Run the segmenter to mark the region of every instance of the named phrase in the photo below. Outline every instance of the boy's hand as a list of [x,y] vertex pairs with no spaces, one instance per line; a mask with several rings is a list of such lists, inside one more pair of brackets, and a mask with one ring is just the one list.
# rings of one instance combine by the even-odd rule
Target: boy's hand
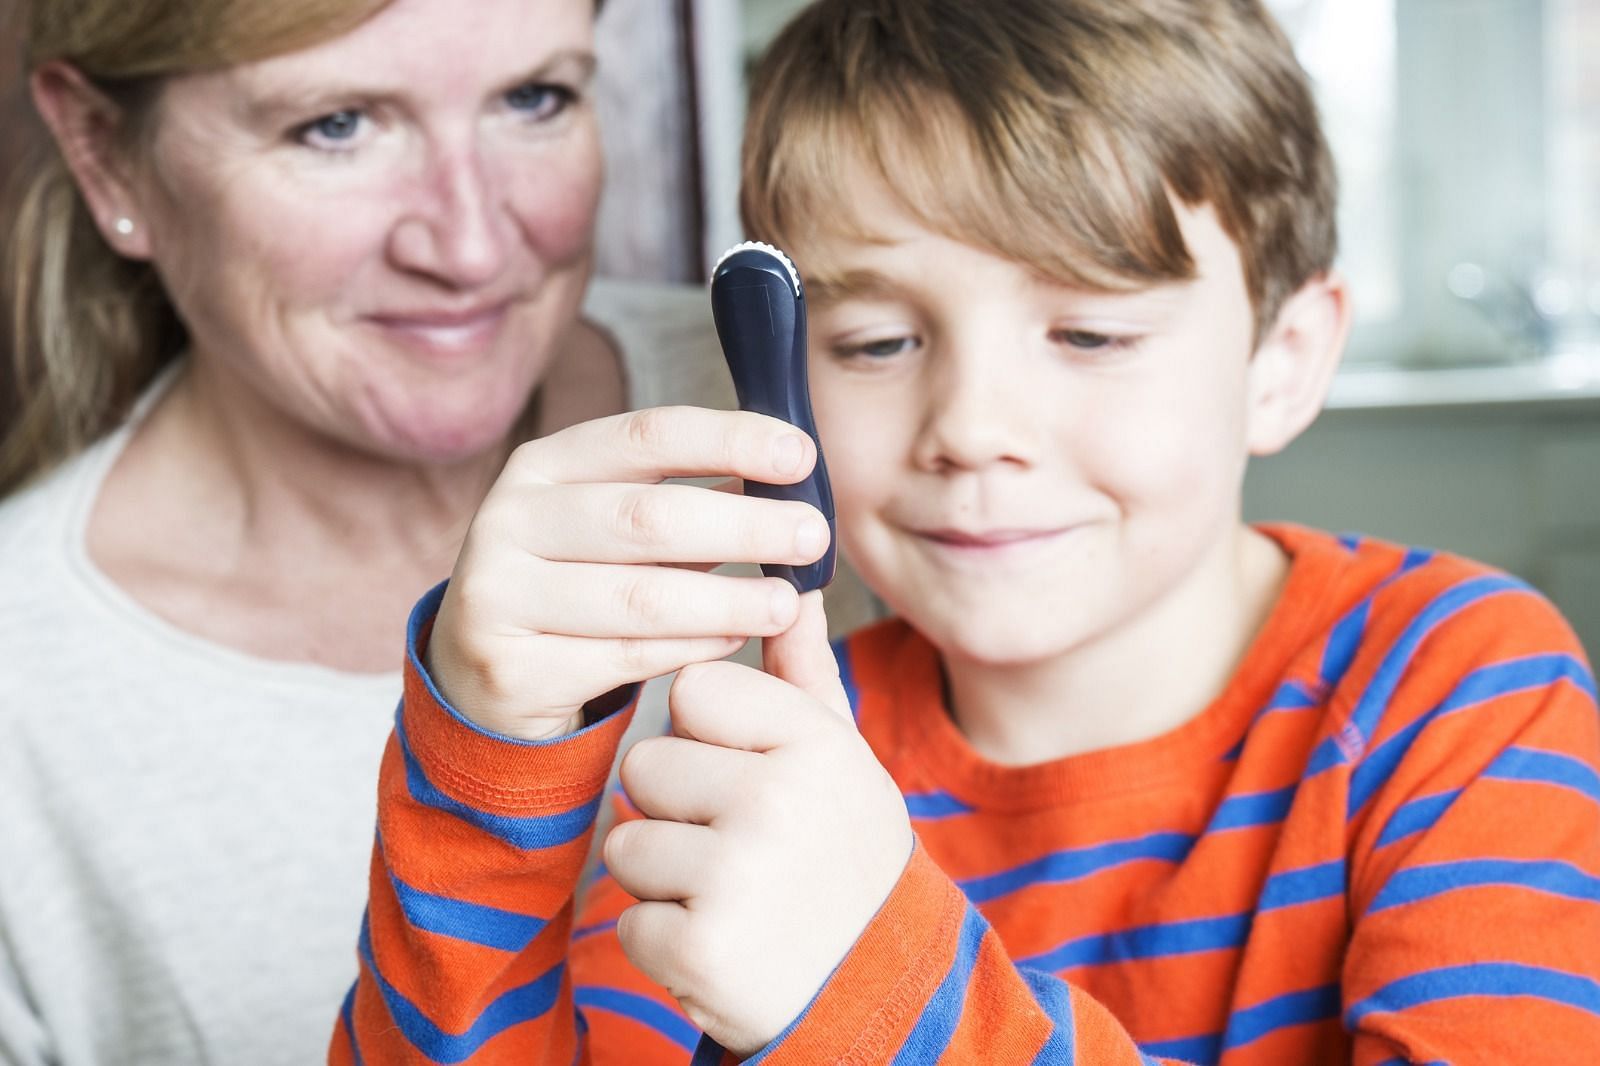
[[621,685],[663,675],[690,663],[722,658],[753,637],[783,632],[798,614],[798,595],[779,578],[733,577],[703,572],[723,562],[808,563],[822,556],[829,531],[820,513],[803,503],[767,500],[661,481],[670,477],[727,476],[787,484],[806,476],[816,459],[815,447],[804,433],[767,416],[682,407],[653,409],[586,422],[517,448],[472,522],[437,617],[426,654],[429,672],[447,701],[482,727],[522,739],[541,740],[576,729],[585,703]]
[[630,960],[678,999],[694,1022],[727,1050],[746,1057],[771,1041],[805,1008],[887,898],[911,854],[913,838],[903,797],[854,726],[827,637],[820,592],[802,597],[800,615],[791,629],[764,642],[765,674],[734,663],[707,663],[682,670],[669,693],[675,736],[646,739],[633,747],[621,766],[622,781],[632,801],[648,818],[616,825],[605,842],[605,865],[621,886],[642,901],[622,914],[617,933]]

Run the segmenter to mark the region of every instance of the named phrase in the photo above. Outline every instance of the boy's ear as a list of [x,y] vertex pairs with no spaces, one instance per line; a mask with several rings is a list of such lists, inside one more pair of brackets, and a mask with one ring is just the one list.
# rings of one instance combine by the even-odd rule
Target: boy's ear
[[108,244],[119,253],[130,258],[149,258],[149,234],[130,172],[130,162],[122,133],[123,111],[76,68],[62,60],[42,64],[29,78],[29,88],[36,108],[51,133],[97,225]]
[[1296,438],[1320,412],[1342,354],[1350,326],[1351,311],[1347,283],[1341,274],[1331,271],[1310,280],[1288,298],[1254,354],[1248,372],[1248,408],[1247,445],[1251,455],[1269,455],[1280,451]]

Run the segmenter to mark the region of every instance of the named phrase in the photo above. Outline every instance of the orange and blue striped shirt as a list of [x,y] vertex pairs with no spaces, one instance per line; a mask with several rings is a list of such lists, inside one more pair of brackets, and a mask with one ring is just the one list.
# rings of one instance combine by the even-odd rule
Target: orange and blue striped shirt
[[[1293,560],[1283,594],[1223,694],[1180,728],[1149,741],[1021,768],[989,763],[968,745],[944,707],[936,649],[893,619],[852,636],[837,647],[861,732],[903,790],[919,844],[891,896],[802,1015],[752,1060],[767,1063],[1355,1063],[1573,1062],[1600,1055],[1600,727],[1594,678],[1569,628],[1527,584],[1456,557],[1290,527],[1269,528]],[[573,896],[627,710],[553,743],[520,744],[477,731],[442,703],[418,664],[438,591],[414,615],[405,696],[381,771],[379,827],[357,979],[329,1049],[331,1063],[686,1063],[702,1040],[669,996],[628,964],[613,927],[631,899],[602,872],[576,920]],[[721,1061],[708,1041],[696,1061]],[[619,795],[620,817],[638,817]]]

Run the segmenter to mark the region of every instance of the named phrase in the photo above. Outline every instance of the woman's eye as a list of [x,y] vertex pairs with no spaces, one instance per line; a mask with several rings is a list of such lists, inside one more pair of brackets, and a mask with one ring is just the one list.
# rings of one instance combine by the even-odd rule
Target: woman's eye
[[360,110],[344,109],[321,117],[303,125],[297,132],[297,139],[314,147],[324,147],[345,145],[354,140],[361,131],[367,118]]
[[562,86],[540,83],[531,83],[512,90],[506,94],[506,102],[512,109],[536,119],[550,118],[562,111],[574,100],[576,94],[570,89]]

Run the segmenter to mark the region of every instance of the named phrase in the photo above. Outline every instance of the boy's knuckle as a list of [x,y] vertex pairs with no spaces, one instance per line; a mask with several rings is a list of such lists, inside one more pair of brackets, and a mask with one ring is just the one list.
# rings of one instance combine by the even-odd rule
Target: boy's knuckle
[[486,653],[481,646],[473,644],[455,646],[451,659],[451,670],[459,686],[459,680],[468,680],[479,702],[497,703],[504,698],[508,688],[493,656]]
[[626,616],[643,628],[652,628],[660,622],[666,607],[664,594],[660,585],[651,579],[651,574],[627,579],[622,590],[622,607]]
[[449,593],[457,610],[465,617],[479,618],[490,610],[497,598],[498,584],[488,572],[492,568],[483,566],[463,567],[463,572],[452,577],[449,587]]
[[617,640],[615,645],[617,666],[623,676],[633,678],[651,668],[651,643],[648,638],[638,637],[624,637]]
[[793,799],[789,789],[769,775],[753,779],[748,785],[746,808],[751,817],[763,826],[779,826],[788,824],[793,808]]
[[627,442],[634,449],[649,454],[661,451],[671,440],[670,415],[662,408],[653,408],[632,413],[624,422],[624,431]]
[[619,503],[616,525],[619,535],[630,542],[642,545],[659,545],[669,538],[672,523],[668,502],[646,488],[627,492]]
[[504,467],[516,481],[544,481],[544,457],[547,446],[537,439],[518,444],[512,451]]

